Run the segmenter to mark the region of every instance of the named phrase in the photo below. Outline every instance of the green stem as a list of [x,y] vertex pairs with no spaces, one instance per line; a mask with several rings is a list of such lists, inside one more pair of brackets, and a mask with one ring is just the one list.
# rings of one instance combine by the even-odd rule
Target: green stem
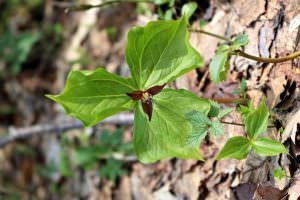
[[228,124],[237,126],[241,126],[244,127],[245,125],[241,123],[229,122],[220,120],[220,122],[224,124]]
[[114,4],[119,3],[155,3],[151,0],[108,0],[110,1],[106,1],[100,4],[94,4],[96,5],[88,4],[83,4],[76,6],[68,8],[68,10],[73,11],[80,11],[87,10],[93,8],[98,8]]
[[[267,63],[278,63],[288,61],[300,56],[300,51],[298,51],[284,57],[276,58],[269,58],[259,57],[252,55],[249,54],[241,50],[236,50],[232,52],[231,51],[231,55],[235,55],[240,56],[253,60],[260,62]],[[191,29],[190,27],[189,31],[192,32],[200,33],[214,37],[225,41],[228,42],[232,43],[233,41],[229,38],[216,34],[206,31],[199,29]]]
[[[220,120],[220,122],[224,124],[228,124],[238,126],[243,126],[244,128],[245,124],[241,123],[229,122]],[[273,125],[269,125],[268,128],[277,128]]]
[[284,57],[276,58],[269,58],[259,57],[248,54],[246,52],[239,50],[237,50],[233,52],[230,54],[240,56],[253,60],[260,62],[267,63],[278,63],[288,61],[293,59],[299,56],[300,56],[300,51],[293,53]]
[[191,32],[200,33],[214,37],[231,43],[234,42],[229,38],[216,34],[206,31],[199,29],[191,29],[190,27],[189,32]]

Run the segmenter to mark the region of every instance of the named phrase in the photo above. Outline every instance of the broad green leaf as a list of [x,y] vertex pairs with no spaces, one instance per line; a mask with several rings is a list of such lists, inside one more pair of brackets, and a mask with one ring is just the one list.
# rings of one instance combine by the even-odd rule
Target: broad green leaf
[[238,136],[237,136],[229,139],[225,145],[219,153],[216,158],[218,160],[225,158],[233,158],[241,160],[242,159],[246,158],[251,149],[251,147],[248,139],[244,137]]
[[199,153],[199,146],[191,147],[186,147],[187,140],[192,133],[192,126],[189,121],[185,118],[185,113],[195,110],[202,112],[207,115],[211,106],[207,100],[201,99],[190,92],[185,90],[180,90],[164,89],[160,93],[153,97],[153,114],[150,122],[142,109],[141,103],[139,103],[135,110],[134,133],[134,149],[139,160],[144,163],[149,163],[157,161],[157,160],[172,157],[189,159],[203,160]]
[[187,25],[185,18],[184,16],[180,20],[172,21],[156,21],[148,23],[148,25],[144,27],[136,27],[130,30],[128,34],[128,39],[126,47],[126,59],[130,69],[132,76],[137,88],[141,90],[146,90],[152,86],[164,84],[173,80],[179,76],[197,67],[200,67],[203,63],[203,59],[195,49],[193,49],[189,43]]
[[241,34],[237,36],[234,40],[231,47],[233,50],[239,49],[239,48],[248,44],[249,42],[248,36],[243,34]]
[[213,117],[217,117],[220,111],[220,104],[216,103],[218,102],[213,101],[209,101],[211,105],[211,108],[209,113],[208,116]]
[[277,179],[281,180],[282,178],[286,177],[286,173],[285,172],[282,168],[283,167],[279,167],[273,171],[273,176]]
[[196,2],[188,2],[190,3],[185,3],[182,8],[181,13],[182,16],[186,16],[186,20],[189,21],[190,17],[193,15],[196,10],[198,6]]
[[192,127],[192,133],[187,140],[187,145],[188,147],[199,146],[202,141],[205,137],[207,135],[208,127],[211,123],[210,119],[203,113],[198,111],[192,111],[185,114],[186,119],[191,123]]
[[287,150],[282,143],[279,142],[265,137],[260,137],[262,138],[257,138],[253,143],[253,148],[255,152],[256,153],[263,156],[272,156],[277,155],[281,153],[285,153],[289,152]]
[[212,122],[211,125],[210,129],[209,127],[209,131],[212,135],[219,136],[220,136],[224,134],[223,127],[223,126],[220,122],[216,121],[217,122]]
[[70,71],[64,91],[58,95],[48,95],[48,97],[60,104],[64,107],[66,113],[79,119],[83,122],[85,126],[91,126],[110,116],[120,112],[133,109],[135,104],[125,93],[137,90],[134,87],[131,79],[126,79],[110,73],[101,68],[95,71]]
[[265,99],[261,101],[261,102],[257,109],[253,112],[247,115],[245,119],[245,130],[247,134],[250,138],[255,138],[260,134],[266,131],[267,129],[269,114],[269,112],[266,104]]
[[228,64],[229,54],[228,45],[222,45],[217,48],[216,53],[212,59],[212,60],[209,66],[210,76],[214,83],[220,83],[218,82],[223,81],[226,79],[226,75],[229,68],[229,62]]

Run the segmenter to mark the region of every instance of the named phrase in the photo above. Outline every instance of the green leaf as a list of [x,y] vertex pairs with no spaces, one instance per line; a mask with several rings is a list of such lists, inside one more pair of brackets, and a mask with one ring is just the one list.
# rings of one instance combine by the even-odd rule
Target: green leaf
[[217,117],[220,119],[224,117],[230,113],[235,109],[232,108],[224,108],[226,109],[221,109]]
[[212,59],[212,60],[209,66],[210,76],[214,83],[219,83],[220,81],[224,81],[226,78],[227,72],[229,68],[229,62],[228,64],[229,54],[229,49],[228,45],[222,45],[217,48],[216,53]]
[[[40,32],[24,32],[18,35],[16,35],[10,32],[11,31],[7,31],[3,33],[2,32],[0,39],[0,57],[9,67],[9,72],[14,75],[16,75],[21,69],[21,67],[23,63],[27,58],[34,44],[39,40],[41,36]],[[0,71],[0,77],[2,76],[1,72],[1,68]]]
[[61,151],[59,155],[60,160],[59,169],[61,175],[67,177],[73,176],[72,175],[72,170],[69,158],[67,156],[64,151]]
[[220,111],[220,104],[216,103],[218,102],[213,101],[209,101],[211,105],[211,108],[209,113],[208,116],[213,117],[217,117]]
[[286,177],[286,173],[285,172],[282,168],[283,167],[279,167],[273,171],[273,175],[276,179],[280,180],[285,177]]
[[153,0],[154,4],[159,5],[165,4],[169,2],[169,0]]
[[202,112],[196,111],[192,111],[185,114],[186,119],[191,123],[192,127],[192,133],[187,140],[187,145],[188,147],[199,146],[202,141],[205,137],[207,135],[208,127],[211,123],[210,119],[204,114]]
[[164,89],[163,91],[153,97],[153,114],[150,122],[142,109],[141,103],[140,102],[135,110],[134,133],[134,149],[139,160],[144,163],[149,163],[157,161],[157,160],[171,157],[196,159],[197,160],[203,160],[199,153],[199,146],[191,147],[186,147],[187,140],[192,133],[192,125],[185,117],[185,113],[196,110],[207,115],[210,109],[210,105],[207,100],[201,99],[189,91],[183,90]]
[[126,79],[110,73],[101,68],[95,71],[71,71],[68,77],[65,89],[60,95],[48,95],[48,97],[60,104],[64,107],[66,113],[79,119],[83,122],[85,126],[91,126],[110,116],[120,112],[133,109],[136,103],[129,98],[125,93],[137,90],[134,87],[131,79]]
[[239,106],[238,110],[237,110],[242,116],[244,121],[246,120],[244,119],[248,118],[246,117],[255,111],[254,107],[253,106],[253,101],[250,101],[249,105],[248,106],[240,105]]
[[208,21],[203,19],[202,18],[199,22],[199,28],[202,29],[208,24]]
[[188,2],[190,3],[185,3],[182,8],[181,12],[181,16],[185,16],[187,21],[189,21],[190,17],[193,15],[196,10],[198,6],[196,2]]
[[166,20],[171,20],[173,16],[173,11],[170,7],[170,9],[166,10],[163,16],[163,19]]
[[251,149],[251,147],[248,139],[244,137],[238,136],[237,136],[229,139],[225,145],[219,153],[216,158],[218,160],[225,158],[233,158],[241,160],[242,159],[246,158]]
[[110,158],[106,161],[105,165],[102,165],[99,170],[99,175],[104,178],[108,179],[114,182],[115,182],[117,178],[127,173],[126,172],[126,171],[122,169],[123,162]]
[[265,99],[263,99],[260,104],[258,108],[253,112],[247,115],[245,119],[245,130],[247,134],[250,138],[255,138],[260,134],[266,131],[267,129],[269,114],[269,112],[266,104]]
[[97,154],[97,148],[93,146],[89,147],[80,147],[76,149],[75,148],[74,155],[74,160],[76,165],[86,167],[84,168],[88,168],[97,162],[98,159]]
[[287,149],[285,148],[283,144],[277,141],[265,137],[261,137],[256,139],[253,144],[253,148],[255,152],[256,153],[263,156],[272,156],[277,155],[281,153],[288,153]]
[[238,90],[234,90],[233,93],[234,94],[242,94],[246,92],[247,87],[245,79],[244,78],[241,80],[240,87]]
[[197,67],[200,67],[203,63],[203,59],[195,49],[193,49],[189,43],[187,25],[185,18],[184,17],[179,20],[173,21],[156,21],[148,23],[148,25],[144,27],[136,27],[130,30],[128,34],[128,39],[126,47],[126,59],[136,86],[140,90],[145,90],[156,85],[162,85],[175,79],[179,76]]
[[219,136],[223,135],[224,133],[223,129],[223,125],[219,122],[212,122],[209,131],[212,135]]
[[238,49],[243,46],[246,46],[249,42],[248,36],[243,34],[241,34],[237,36],[234,40],[232,44],[231,49],[234,50]]

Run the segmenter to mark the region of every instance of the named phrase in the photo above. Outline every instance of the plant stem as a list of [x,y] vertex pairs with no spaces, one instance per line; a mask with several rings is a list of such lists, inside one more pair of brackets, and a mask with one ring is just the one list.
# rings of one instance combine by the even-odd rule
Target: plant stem
[[231,104],[235,103],[246,104],[247,102],[247,100],[243,98],[209,98],[209,100],[215,101],[215,102],[223,104]]
[[220,122],[224,124],[228,124],[237,126],[241,126],[244,127],[245,125],[241,123],[229,122],[220,120]]
[[269,63],[278,63],[283,62],[294,59],[295,58],[299,56],[300,56],[300,51],[293,53],[284,57],[276,58],[269,58],[259,57],[248,54],[246,52],[239,50],[237,50],[233,52],[230,54],[240,56],[253,60],[260,62]]
[[[243,126],[244,128],[245,124],[241,123],[229,122],[220,120],[220,122],[224,124],[228,124],[238,126]],[[276,126],[274,125],[270,125],[266,128],[276,128]]]
[[108,0],[110,1],[106,1],[100,4],[94,4],[96,5],[88,4],[81,4],[77,6],[75,6],[68,8],[68,11],[81,11],[93,8],[98,8],[114,4],[119,3],[150,3],[155,3],[151,0]]
[[200,33],[214,37],[231,43],[234,42],[229,38],[216,34],[206,31],[199,29],[191,29],[190,27],[189,31],[191,32]]
[[[278,58],[269,58],[259,57],[252,55],[249,54],[241,50],[236,50],[232,52],[231,51],[231,55],[235,55],[240,56],[253,60],[260,62],[267,63],[278,63],[288,61],[300,56],[300,51],[298,51],[286,56]],[[199,29],[191,29],[190,27],[189,31],[192,32],[200,33],[214,37],[225,41],[228,42],[232,43],[233,41],[229,38],[216,34],[206,31]]]

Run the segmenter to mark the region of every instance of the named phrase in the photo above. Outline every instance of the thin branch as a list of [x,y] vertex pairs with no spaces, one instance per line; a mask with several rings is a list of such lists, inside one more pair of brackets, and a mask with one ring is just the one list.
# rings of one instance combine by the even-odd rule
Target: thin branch
[[[62,124],[43,124],[20,128],[10,127],[8,136],[0,138],[0,148],[4,147],[6,144],[10,143],[19,139],[25,139],[33,136],[34,135],[38,136],[39,135],[41,136],[45,134],[52,133],[56,133],[60,134],[68,130],[83,128],[83,124],[80,121],[76,120],[75,121]],[[121,114],[110,117],[101,122],[100,124],[109,124],[128,125],[132,125],[133,123],[133,114],[129,113],[125,114]]]
[[231,39],[217,34],[206,31],[199,29],[191,29],[190,27],[189,32],[191,32],[200,33],[214,37],[228,42],[231,43],[233,42]]
[[[220,121],[221,123],[226,124],[238,126],[240,126],[244,127],[246,125],[242,123],[229,122],[221,120]],[[276,126],[274,125],[271,125],[267,126],[267,128],[276,128]]]
[[155,3],[151,0],[108,0],[110,1],[105,1],[102,3],[93,5],[91,4],[82,4],[69,7],[66,7],[67,10],[65,11],[82,11],[94,8],[99,8],[115,4],[122,3]]
[[247,104],[247,100],[243,98],[210,98],[209,100],[215,101],[215,102],[223,104],[231,104],[236,103],[243,104]]
[[279,63],[291,60],[295,58],[300,56],[300,51],[293,53],[284,57],[275,58],[271,58],[259,57],[251,55],[245,52],[240,50],[237,50],[233,52],[230,54],[240,56],[253,60],[260,62],[267,63]]
[[[279,63],[288,61],[300,56],[300,51],[298,51],[286,56],[277,58],[271,58],[259,57],[252,55],[249,54],[241,50],[236,50],[230,53],[232,55],[240,56],[253,60],[260,62],[267,63]],[[190,32],[193,32],[200,33],[214,37],[225,41],[230,43],[234,42],[231,39],[217,34],[206,31],[199,29],[189,29]]]

